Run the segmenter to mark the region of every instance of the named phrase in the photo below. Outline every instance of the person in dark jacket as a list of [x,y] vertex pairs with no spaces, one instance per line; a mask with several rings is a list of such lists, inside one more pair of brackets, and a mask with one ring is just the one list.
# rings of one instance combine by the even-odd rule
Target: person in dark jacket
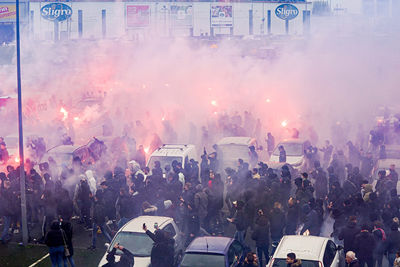
[[373,236],[369,231],[369,227],[367,225],[363,225],[361,228],[361,232],[355,237],[354,242],[354,246],[356,254],[360,263],[360,266],[364,267],[365,263],[366,263],[368,267],[374,267],[373,262],[373,252],[376,246],[375,240]]
[[268,250],[269,246],[269,229],[268,220],[263,211],[259,209],[258,213],[258,217],[256,220],[255,224],[255,228],[253,232],[251,237],[256,243],[256,250],[258,259],[259,267],[264,266],[266,265],[264,264],[263,266],[263,253],[268,264],[269,256]]
[[385,250],[388,254],[389,267],[393,266],[394,261],[396,257],[396,252],[400,250],[400,233],[398,229],[399,225],[396,223],[392,223],[391,228],[391,230],[387,237],[386,241],[384,243]]
[[243,209],[244,205],[244,202],[240,201],[238,201],[233,204],[236,206],[236,212],[233,218],[227,218],[228,221],[236,225],[236,231],[234,235],[234,239],[238,241],[238,242],[242,244],[242,246],[246,247],[245,242],[245,237],[247,228],[246,221],[246,220]]
[[286,225],[286,221],[285,215],[282,211],[282,207],[280,203],[275,201],[273,209],[270,214],[269,219],[270,217],[270,228],[271,236],[272,248],[271,255],[273,255],[280,241],[283,236],[283,233]]
[[374,223],[374,228],[372,232],[373,235],[375,240],[376,246],[374,252],[373,251],[374,265],[377,267],[382,267],[383,256],[384,254],[384,242],[386,239],[385,231],[383,229],[382,224],[378,221]]
[[2,243],[4,243],[8,242],[11,238],[11,236],[9,232],[9,229],[11,225],[12,218],[15,214],[15,212],[12,205],[14,201],[13,201],[15,197],[12,191],[10,181],[6,180],[2,183],[3,188],[1,189],[0,190],[0,213],[3,217],[3,230],[0,238]]
[[[128,250],[122,246],[117,243],[114,247],[107,255],[106,260],[107,258],[107,263],[102,266],[103,267],[133,267],[134,265],[134,255]],[[119,262],[115,262],[115,256],[117,249],[121,251],[123,253],[121,257],[120,258]]]
[[46,235],[44,240],[46,245],[49,247],[49,251],[50,257],[52,263],[52,267],[62,267],[63,263],[64,251],[64,242],[61,230],[60,229],[60,222],[54,220],[51,224],[50,230]]
[[287,256],[286,260],[287,266],[288,267],[301,267],[302,265],[301,261],[300,259],[296,259],[296,257],[295,253],[288,253]]
[[296,231],[298,223],[299,217],[299,211],[298,206],[294,198],[291,197],[288,201],[288,206],[286,218],[286,227],[285,231],[286,235],[294,235]]
[[77,196],[80,210],[81,218],[87,228],[90,228],[90,211],[91,203],[90,199],[91,193],[90,188],[86,179],[85,178],[81,178],[80,185],[78,189]]
[[194,196],[194,209],[197,213],[198,219],[199,217],[200,226],[205,229],[206,222],[205,224],[205,219],[207,215],[208,207],[208,196],[205,192],[203,187],[202,184],[198,184],[195,188],[196,192]]
[[174,264],[174,239],[170,238],[165,231],[158,229],[157,228],[154,234],[148,230],[144,223],[143,229],[146,233],[154,242],[151,253],[151,267],[172,267]]
[[327,196],[328,192],[328,181],[326,172],[322,169],[319,161],[315,161],[314,164],[315,169],[311,174],[315,181],[314,187],[315,187],[316,198],[320,198],[323,199]]
[[101,192],[104,205],[105,205],[105,213],[109,220],[115,219],[116,214],[115,205],[117,196],[113,189],[110,185],[111,185],[113,180],[112,177],[112,173],[110,172],[105,174],[105,178],[109,180],[104,181],[100,184],[101,188],[99,191]]
[[357,218],[354,216],[350,216],[347,225],[340,231],[339,236],[338,235],[339,240],[344,240],[344,252],[351,251],[355,251],[354,244],[354,239],[357,234],[360,233],[361,229],[357,226]]
[[300,233],[302,236],[307,230],[309,233],[309,235],[313,235],[318,236],[320,232],[320,226],[317,212],[316,211],[311,209],[310,205],[306,204],[302,207],[303,214],[304,213],[305,214],[304,225]]
[[68,191],[64,189],[61,189],[61,190],[57,197],[57,214],[62,217],[65,221],[69,221],[71,218],[73,214],[73,202],[70,197]]
[[75,263],[73,259],[73,255],[74,253],[72,241],[73,232],[73,228],[71,223],[67,221],[64,221],[62,217],[60,219],[60,227],[63,232],[64,233],[62,233],[67,246],[69,252],[69,256],[67,258],[64,253],[63,261],[64,259],[64,266],[68,266],[68,262],[70,263],[71,267],[75,267]]
[[279,151],[279,162],[286,162],[286,152],[283,146],[282,145],[278,147]]
[[88,248],[91,249],[95,249],[96,247],[97,233],[97,227],[99,227],[104,236],[107,240],[109,243],[112,240],[107,230],[107,228],[105,218],[106,217],[104,204],[102,202],[101,194],[97,192],[96,193],[93,203],[93,208],[92,210],[93,214],[92,219],[93,219],[92,240],[92,246]]
[[346,254],[345,260],[347,265],[347,267],[360,267],[360,265],[358,259],[356,257],[355,253],[352,251],[348,251]]
[[118,197],[115,205],[117,214],[117,217],[119,220],[117,224],[119,229],[120,228],[130,220],[138,216],[139,210],[138,203],[135,202],[133,197],[129,194],[125,188],[121,188],[119,197]]

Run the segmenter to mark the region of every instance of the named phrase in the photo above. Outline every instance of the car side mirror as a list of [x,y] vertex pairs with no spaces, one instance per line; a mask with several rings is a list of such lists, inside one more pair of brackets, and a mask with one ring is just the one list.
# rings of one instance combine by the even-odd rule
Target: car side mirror
[[108,251],[108,248],[109,250],[110,244],[109,243],[105,243],[104,245]]
[[339,251],[344,249],[344,247],[340,245],[338,245],[336,250]]

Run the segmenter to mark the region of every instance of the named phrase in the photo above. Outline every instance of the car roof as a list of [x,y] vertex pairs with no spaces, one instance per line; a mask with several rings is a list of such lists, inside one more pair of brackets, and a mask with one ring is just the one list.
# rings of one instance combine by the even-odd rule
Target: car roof
[[280,242],[278,247],[274,255],[274,258],[279,258],[286,259],[288,253],[292,252],[296,254],[296,258],[304,260],[314,260],[318,261],[320,257],[321,253],[325,248],[324,244],[329,240],[329,238],[314,236],[292,235],[287,235],[289,236],[284,236]]
[[153,152],[151,155],[152,156],[171,156],[169,157],[175,156],[179,157],[186,153],[188,151],[195,148],[195,146],[191,144],[168,144],[164,144]]
[[71,154],[76,150],[82,146],[70,145],[60,145],[55,147],[54,147],[48,150],[46,153],[64,154]]
[[164,228],[167,224],[172,222],[174,220],[173,219],[169,217],[157,216],[140,216],[131,220],[123,226],[120,231],[129,232],[140,232],[144,233],[143,228],[143,224],[145,223],[149,231],[153,232],[155,231],[154,224],[157,223],[160,229]]
[[198,237],[192,241],[185,251],[187,253],[205,253],[224,254],[229,246],[233,241],[233,239],[232,238],[224,237],[204,236],[206,237]]
[[249,137],[224,137],[218,141],[217,145],[250,145],[251,142],[253,138]]

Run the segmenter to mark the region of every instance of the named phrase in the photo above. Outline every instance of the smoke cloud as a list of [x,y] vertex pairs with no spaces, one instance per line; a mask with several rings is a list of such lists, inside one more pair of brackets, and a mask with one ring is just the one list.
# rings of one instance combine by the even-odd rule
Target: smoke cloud
[[[313,18],[312,32],[309,36],[293,37],[274,37],[264,40],[232,40],[226,39],[213,42],[180,38],[168,39],[155,37],[150,40],[136,42],[124,40],[96,40],[68,41],[51,44],[25,39],[22,46],[23,57],[22,64],[25,128],[44,136],[57,133],[58,127],[63,126],[79,141],[102,134],[102,125],[111,121],[115,137],[129,131],[135,137],[138,144],[149,145],[154,133],[158,134],[164,142],[170,140],[168,129],[170,125],[177,134],[176,143],[199,142],[201,127],[216,125],[223,114],[231,115],[248,111],[261,120],[263,137],[269,130],[280,139],[289,136],[288,129],[299,128],[301,137],[309,138],[312,131],[317,131],[320,141],[333,138],[331,127],[341,127],[347,138],[353,139],[361,126],[368,133],[380,106],[387,105],[396,108],[396,101],[399,97],[399,35],[394,22],[388,22],[385,27],[375,27],[366,18],[360,17],[343,17]],[[0,66],[3,95],[15,94],[15,77],[14,66]],[[14,128],[3,129],[2,136],[16,131],[16,123]],[[60,108],[68,110],[68,119],[64,120]],[[270,51],[276,56],[265,59],[260,58]],[[84,102],[82,98],[103,99]]]

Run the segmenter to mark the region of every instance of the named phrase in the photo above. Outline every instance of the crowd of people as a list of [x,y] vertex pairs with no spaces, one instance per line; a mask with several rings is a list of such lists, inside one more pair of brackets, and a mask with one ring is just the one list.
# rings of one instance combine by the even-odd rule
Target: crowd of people
[[[98,171],[95,166],[84,164],[79,157],[75,157],[69,167],[64,166],[62,173],[55,171],[55,161],[37,165],[29,161],[25,164],[29,230],[39,223],[42,227],[41,236],[30,236],[31,241],[43,242],[49,246],[51,259],[54,267],[64,261],[73,266],[73,233],[71,221],[75,219],[93,234],[88,249],[97,249],[97,236],[100,232],[109,243],[117,230],[130,220],[141,215],[156,215],[173,217],[184,234],[187,246],[195,237],[202,235],[225,236],[234,227],[234,238],[241,243],[247,254],[242,266],[265,266],[284,234],[320,235],[328,218],[334,221],[330,236],[338,241],[343,239],[345,252],[353,252],[361,266],[380,267],[385,254],[391,266],[395,263],[396,254],[400,249],[399,215],[400,203],[396,189],[398,175],[393,164],[388,172],[380,170],[378,180],[374,186],[371,173],[377,153],[363,151],[347,141],[347,151],[335,149],[328,140],[322,148],[310,147],[305,152],[307,163],[305,171],[295,175],[289,165],[285,164],[278,171],[269,167],[267,163],[257,161],[250,163],[238,159],[236,168],[221,168],[216,151],[202,154],[200,163],[193,159],[189,160],[183,169],[182,162],[174,161],[171,165],[163,166],[157,160],[153,166],[145,167],[143,147],[138,150],[140,156],[137,161],[120,161],[112,170]],[[3,226],[0,242],[7,243],[21,224],[20,195],[20,169],[8,165],[6,173],[0,173],[0,210]],[[152,256],[152,262],[165,256],[165,251],[159,249]],[[249,154],[251,159],[258,159],[256,150],[250,147]],[[286,162],[286,156],[282,146],[279,161]],[[274,142],[273,135],[268,135],[269,143]],[[111,251],[123,250],[123,246],[115,248]],[[158,238],[153,235],[149,235],[154,240]],[[129,264],[134,261],[127,257]],[[255,252],[250,251],[255,246]]]

